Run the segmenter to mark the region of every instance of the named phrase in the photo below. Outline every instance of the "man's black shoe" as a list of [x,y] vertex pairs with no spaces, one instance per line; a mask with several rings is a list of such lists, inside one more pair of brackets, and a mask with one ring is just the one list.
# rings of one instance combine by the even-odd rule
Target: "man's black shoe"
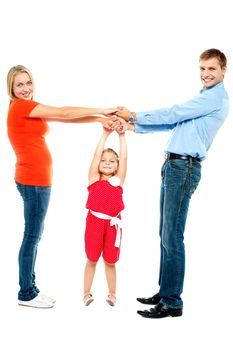
[[183,309],[182,307],[178,308],[172,308],[167,306],[160,303],[155,306],[155,307],[148,310],[141,311],[139,310],[136,312],[143,317],[148,318],[163,318],[169,316],[173,317],[177,317],[182,315]]
[[137,298],[137,302],[138,301],[143,304],[151,305],[155,305],[159,303],[161,299],[161,296],[160,298],[159,293],[158,293],[153,296],[149,298]]

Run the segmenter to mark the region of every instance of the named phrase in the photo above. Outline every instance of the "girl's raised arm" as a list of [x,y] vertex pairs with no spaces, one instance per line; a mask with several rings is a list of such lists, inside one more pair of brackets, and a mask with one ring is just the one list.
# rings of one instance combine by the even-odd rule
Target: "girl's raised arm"
[[119,165],[117,173],[117,175],[120,179],[121,183],[119,184],[123,185],[126,176],[127,168],[127,145],[126,140],[125,133],[119,133],[120,148],[119,157]]

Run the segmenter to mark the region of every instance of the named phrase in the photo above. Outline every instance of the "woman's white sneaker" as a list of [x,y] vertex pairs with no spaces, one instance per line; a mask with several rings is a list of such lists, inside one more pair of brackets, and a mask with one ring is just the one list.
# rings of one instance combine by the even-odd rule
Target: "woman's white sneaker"
[[44,295],[38,294],[36,297],[31,300],[27,301],[24,301],[18,300],[18,305],[23,306],[37,308],[44,308],[42,309],[50,308],[54,307],[54,303],[48,302],[50,301],[43,296]]

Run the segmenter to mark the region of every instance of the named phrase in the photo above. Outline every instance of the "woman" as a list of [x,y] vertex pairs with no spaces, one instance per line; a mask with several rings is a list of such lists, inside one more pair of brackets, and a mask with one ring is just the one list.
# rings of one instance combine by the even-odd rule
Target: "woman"
[[19,280],[20,290],[18,294],[18,305],[40,308],[50,308],[54,306],[55,301],[45,295],[41,294],[36,285],[34,270],[37,252],[37,247],[43,231],[44,222],[49,203],[52,179],[52,161],[50,153],[45,141],[45,136],[48,131],[47,121],[53,121],[88,122],[93,121],[104,122],[106,119],[94,115],[99,114],[106,116],[117,111],[114,109],[83,108],[77,107],[54,107],[41,104],[33,100],[34,84],[31,72],[24,66],[19,65],[11,68],[7,77],[7,86],[10,99],[10,103],[7,123],[9,139],[16,155],[16,168],[15,179],[17,188],[23,200],[24,204],[25,232],[19,254]]

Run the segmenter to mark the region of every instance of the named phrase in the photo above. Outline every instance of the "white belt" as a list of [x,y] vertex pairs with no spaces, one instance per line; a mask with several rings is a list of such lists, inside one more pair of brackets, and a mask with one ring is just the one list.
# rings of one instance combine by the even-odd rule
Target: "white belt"
[[92,210],[90,210],[91,214],[92,214],[97,217],[101,219],[108,220],[110,220],[110,226],[111,226],[115,225],[116,231],[115,247],[120,247],[121,236],[121,232],[122,224],[121,219],[117,217],[119,214],[115,217],[110,216],[106,214],[100,212],[96,212]]

